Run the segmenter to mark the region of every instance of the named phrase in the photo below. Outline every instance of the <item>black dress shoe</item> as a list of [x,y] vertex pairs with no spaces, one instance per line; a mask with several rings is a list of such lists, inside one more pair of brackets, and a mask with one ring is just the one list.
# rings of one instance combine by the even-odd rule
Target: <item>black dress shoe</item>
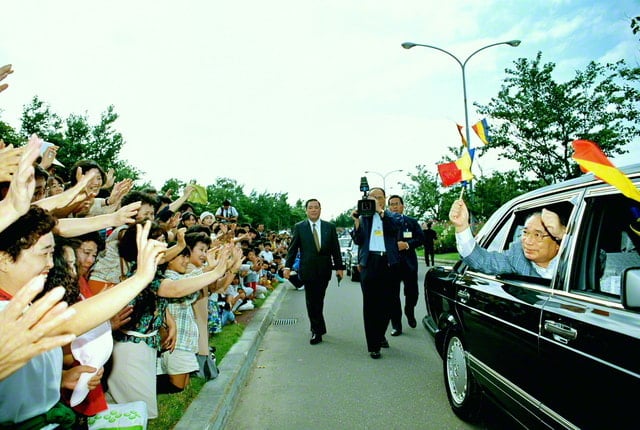
[[370,357],[374,359],[378,359],[381,358],[381,353],[378,351],[374,351],[370,352]]
[[417,324],[417,322],[414,316],[410,316],[412,317],[407,317],[408,321],[408,325],[412,328],[416,328]]
[[313,333],[311,337],[310,342],[311,345],[315,345],[321,343],[322,341],[322,336],[317,334]]
[[407,318],[408,324],[411,328],[416,328],[417,324],[417,322],[415,318],[413,309],[409,309],[405,308],[405,313]]
[[384,348],[389,348],[389,344],[387,340],[386,341],[386,337],[380,344],[381,347]]
[[391,336],[398,336],[402,334],[402,330],[392,329],[391,334],[390,332]]

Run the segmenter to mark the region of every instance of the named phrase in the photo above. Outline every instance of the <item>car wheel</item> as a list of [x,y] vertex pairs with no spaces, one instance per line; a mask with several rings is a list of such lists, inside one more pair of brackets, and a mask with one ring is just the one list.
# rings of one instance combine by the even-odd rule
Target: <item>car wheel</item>
[[467,365],[465,347],[461,338],[455,333],[451,333],[447,338],[445,342],[445,351],[443,363],[444,380],[448,399],[452,409],[457,416],[465,421],[474,422],[479,418],[482,401],[482,394],[479,386]]

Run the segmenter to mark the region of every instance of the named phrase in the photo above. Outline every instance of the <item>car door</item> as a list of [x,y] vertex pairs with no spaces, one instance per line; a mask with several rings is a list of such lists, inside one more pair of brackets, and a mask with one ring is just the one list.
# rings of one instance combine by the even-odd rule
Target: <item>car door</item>
[[[544,305],[552,294],[552,280],[514,275],[489,275],[468,268],[457,282],[457,309],[467,344],[468,363],[483,385],[488,388],[490,394],[519,415],[535,415],[539,412],[537,398],[541,394],[539,357],[538,352],[540,314]],[[510,215],[494,228],[494,232],[481,240],[481,244],[489,250],[498,251],[505,249],[511,241],[518,240],[521,229],[529,215],[553,204],[562,205],[565,212],[571,213],[573,205],[565,202],[567,196],[559,202],[547,199],[523,203],[513,208]]]
[[586,194],[574,231],[572,248],[565,251],[563,264],[557,270],[567,274],[563,288],[554,292],[542,309],[540,324],[540,352],[542,375],[541,410],[549,423],[571,424],[581,428],[636,428],[639,424],[637,395],[640,391],[640,313],[626,309],[621,304],[619,287],[621,274],[625,268],[640,266],[640,236],[630,229],[630,224],[636,219],[632,209],[638,210],[638,203],[616,193],[610,187],[602,186]]

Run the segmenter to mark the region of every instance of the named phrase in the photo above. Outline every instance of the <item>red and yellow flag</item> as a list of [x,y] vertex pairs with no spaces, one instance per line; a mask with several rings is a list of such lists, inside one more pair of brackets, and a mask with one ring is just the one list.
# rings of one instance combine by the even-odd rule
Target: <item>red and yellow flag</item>
[[468,151],[465,148],[461,158],[454,162],[450,162],[437,165],[438,171],[444,187],[453,185],[462,181],[466,181],[474,179],[471,170],[472,161]]
[[574,140],[572,144],[575,152],[572,157],[580,166],[582,171],[592,173],[598,178],[620,190],[621,193],[627,197],[640,202],[640,191],[631,181],[626,175],[616,168],[601,150],[596,143],[586,140]]

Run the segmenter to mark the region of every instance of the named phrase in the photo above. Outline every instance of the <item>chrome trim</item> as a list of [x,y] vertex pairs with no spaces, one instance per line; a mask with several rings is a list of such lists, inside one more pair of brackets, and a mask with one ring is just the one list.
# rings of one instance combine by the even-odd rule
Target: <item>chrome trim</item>
[[521,400],[525,407],[535,411],[539,411],[550,419],[568,429],[580,429],[545,405],[513,383],[489,367],[479,360],[468,351],[466,351],[467,359],[470,367],[482,373],[497,382],[508,388],[512,392]]

